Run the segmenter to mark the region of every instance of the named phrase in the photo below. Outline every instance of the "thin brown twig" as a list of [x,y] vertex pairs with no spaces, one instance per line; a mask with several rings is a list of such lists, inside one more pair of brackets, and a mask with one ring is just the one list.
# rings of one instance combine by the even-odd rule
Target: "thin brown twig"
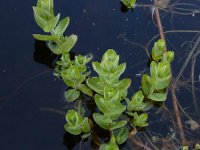
[[175,86],[173,82],[172,85],[173,88],[171,88],[171,93],[173,106],[175,114],[177,124],[180,135],[181,143],[183,146],[186,142],[186,139],[185,139],[183,127],[180,116],[179,109],[177,103],[178,100],[177,99],[175,92],[176,84]]
[[[155,16],[158,28],[161,39],[165,40],[164,34],[161,21],[159,11],[157,7],[154,7],[155,11]],[[154,6],[157,6],[158,1],[156,0],[154,0]]]

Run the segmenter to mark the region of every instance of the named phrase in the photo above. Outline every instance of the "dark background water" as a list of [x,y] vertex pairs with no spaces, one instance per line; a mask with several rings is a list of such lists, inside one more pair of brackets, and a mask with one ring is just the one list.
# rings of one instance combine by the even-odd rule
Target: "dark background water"
[[[64,98],[64,91],[66,87],[62,80],[58,79],[53,75],[52,64],[55,57],[45,48],[45,44],[34,40],[32,36],[33,33],[43,33],[34,21],[33,14],[31,6],[36,5],[36,0],[9,1],[1,1],[0,8],[0,41],[1,45],[0,52],[1,59],[0,60],[0,150],[7,150],[15,149],[20,150],[58,150],[71,149],[72,146],[71,141],[76,139],[66,135],[63,126],[65,122],[65,115],[50,110],[66,111],[66,108],[70,107],[66,102]],[[148,58],[143,48],[151,38],[158,34],[158,30],[149,8],[144,8],[140,7],[126,13],[122,12],[119,0],[92,0],[59,0],[54,3],[56,13],[61,12],[61,17],[70,16],[70,24],[67,31],[67,35],[72,34],[78,35],[78,42],[72,51],[76,54],[85,54],[92,53],[94,56],[94,60],[100,60],[101,56],[107,49],[112,48],[120,54],[121,62],[127,62],[127,70],[124,77],[130,77],[133,81],[130,90],[132,93],[139,89],[140,78],[136,75],[148,70],[146,65]],[[161,19],[163,23],[164,31],[173,30],[200,30],[200,14],[183,15],[161,11]],[[180,46],[186,41],[190,41],[195,37],[196,33],[172,33],[166,35],[168,48],[175,51],[176,56],[172,69],[175,77],[190,50],[187,46]],[[179,89],[180,98],[184,108],[187,108],[188,113],[193,113],[193,104],[191,95],[184,87]],[[200,2],[197,0],[190,0],[176,1],[172,0],[169,4],[184,3],[191,4],[197,6],[184,6],[184,8],[191,9],[200,9]],[[195,69],[195,85],[200,88],[199,76],[200,72],[200,61],[198,58]],[[191,66],[188,66],[183,79],[188,79]],[[155,121],[151,121],[153,126],[150,125],[149,129],[154,130],[156,124]],[[142,0],[141,4],[151,4],[154,2]],[[90,143],[84,142],[85,147],[89,149]],[[162,125],[159,130],[166,128],[166,125]],[[148,48],[150,48],[157,38],[152,42]],[[195,96],[200,96],[198,91]],[[168,100],[169,108],[171,102]],[[173,6],[169,8],[173,11]],[[200,138],[199,133],[196,138]],[[79,147],[75,145],[74,149]]]

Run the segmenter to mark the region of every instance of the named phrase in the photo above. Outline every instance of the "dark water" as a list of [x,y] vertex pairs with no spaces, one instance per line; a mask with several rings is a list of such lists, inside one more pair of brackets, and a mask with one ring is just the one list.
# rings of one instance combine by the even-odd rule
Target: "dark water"
[[[80,144],[74,145],[74,141],[79,142],[78,137],[69,136],[64,130],[65,116],[61,113],[71,106],[67,104],[64,98],[64,91],[66,87],[64,83],[53,75],[52,64],[55,57],[45,48],[45,44],[34,40],[32,36],[33,33],[42,33],[34,21],[33,14],[31,6],[36,5],[36,0],[23,1],[7,1],[1,2],[0,9],[0,37],[1,41],[0,56],[1,56],[0,63],[0,150],[7,150],[15,149],[20,150],[53,150],[76,149],[80,148]],[[92,0],[71,0],[63,1],[55,1],[55,6],[56,12],[61,12],[61,17],[70,16],[71,21],[66,34],[74,34],[78,35],[78,41],[72,52],[76,54],[85,54],[92,53],[94,56],[94,60],[100,60],[101,55],[109,48],[113,48],[120,54],[121,62],[127,61],[127,70],[124,76],[129,77],[133,80],[130,90],[132,93],[139,89],[140,78],[138,74],[148,71],[146,63],[148,58],[144,48],[153,37],[158,34],[158,30],[149,8],[137,7],[133,11],[121,12],[120,0]],[[174,30],[166,34],[168,49],[175,51],[175,60],[172,66],[174,77],[178,74],[180,69],[192,48],[193,43],[182,45],[187,41],[195,41],[200,31],[200,1],[196,0],[171,0],[168,10],[168,12],[160,10],[164,31]],[[195,113],[191,89],[190,75],[191,69],[191,61],[187,66],[181,79],[182,83],[178,89],[177,94],[181,105],[184,109],[198,124],[200,120],[197,113]],[[159,135],[164,133],[165,137],[169,133],[170,127],[164,117],[160,118],[152,116],[153,120],[150,120],[150,125],[147,129],[152,134]],[[197,56],[196,62],[194,79],[196,88],[200,88],[200,60]],[[199,128],[193,132],[185,133],[188,139],[200,140]],[[82,143],[82,149],[90,149],[90,142],[86,141]],[[196,96],[198,107],[200,106],[199,96],[200,92],[196,89]],[[173,114],[173,109],[170,98],[166,103]],[[154,2],[142,0],[139,4],[151,4]],[[158,37],[149,44],[149,50]],[[192,10],[197,10],[196,13],[186,14]],[[193,30],[192,34],[182,30],[192,31]],[[191,127],[187,124],[186,129]],[[190,9],[190,11],[183,10],[184,9]],[[182,32],[175,31],[180,29]],[[126,149],[132,149],[131,146]],[[175,9],[179,7],[182,9]],[[187,120],[187,117],[183,117]]]

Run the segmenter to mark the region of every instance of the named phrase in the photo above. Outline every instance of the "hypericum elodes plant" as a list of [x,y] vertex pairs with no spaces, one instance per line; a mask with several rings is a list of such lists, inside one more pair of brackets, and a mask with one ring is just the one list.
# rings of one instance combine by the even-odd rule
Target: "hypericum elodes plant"
[[[37,34],[33,34],[35,39],[45,41],[51,51],[55,54],[60,55],[59,59],[55,64],[55,70],[54,74],[58,77],[62,78],[68,89],[65,93],[66,100],[69,102],[73,102],[78,101],[77,110],[68,110],[66,114],[66,123],[64,127],[66,131],[74,135],[81,135],[83,139],[90,136],[93,125],[92,120],[84,116],[81,103],[84,99],[80,98],[82,94],[85,94],[93,99],[98,109],[92,115],[94,120],[99,126],[105,130],[109,130],[110,134],[110,139],[108,143],[104,143],[100,145],[100,150],[119,150],[118,146],[126,142],[131,131],[139,128],[148,126],[148,115],[146,111],[153,107],[154,102],[165,102],[167,95],[167,89],[169,86],[172,76],[170,66],[170,64],[174,57],[174,52],[165,50],[165,43],[163,40],[159,40],[155,43],[151,53],[152,57],[150,68],[150,74],[143,74],[141,84],[141,89],[134,94],[130,100],[127,96],[128,94],[128,89],[131,84],[131,80],[127,78],[121,79],[120,77],[125,70],[126,66],[126,63],[119,64],[119,56],[112,48],[106,51],[103,56],[101,62],[92,62],[93,70],[97,73],[96,77],[89,77],[90,72],[87,69],[87,64],[92,58],[91,54],[87,56],[77,55],[74,59],[70,59],[70,52],[77,40],[77,35],[64,36],[64,32],[69,24],[69,16],[59,21],[61,15],[54,16],[53,4],[53,0],[38,0],[37,6],[33,7],[35,20],[39,27],[41,27],[44,32],[49,33],[45,35]],[[126,1],[122,0],[122,2],[132,2],[128,5],[132,6],[135,1]]]

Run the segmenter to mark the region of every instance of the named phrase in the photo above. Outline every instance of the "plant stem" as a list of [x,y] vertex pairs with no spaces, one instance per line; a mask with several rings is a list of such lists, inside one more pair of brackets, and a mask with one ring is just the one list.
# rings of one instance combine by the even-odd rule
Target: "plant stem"
[[155,12],[155,16],[158,28],[161,39],[165,40],[164,34],[161,21],[159,11],[157,7],[156,6],[158,1],[156,0],[154,0],[154,6]]
[[78,101],[78,114],[79,112],[82,116],[81,108],[82,104],[82,96],[80,96],[80,99]]

